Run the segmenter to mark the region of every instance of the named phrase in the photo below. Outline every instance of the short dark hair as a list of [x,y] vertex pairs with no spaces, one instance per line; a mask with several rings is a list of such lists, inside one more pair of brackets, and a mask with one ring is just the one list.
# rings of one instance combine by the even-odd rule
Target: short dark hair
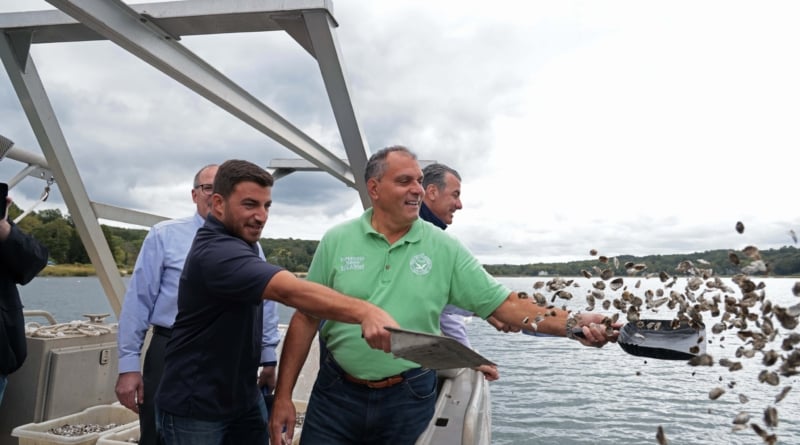
[[428,185],[432,184],[435,185],[438,190],[443,190],[446,186],[446,177],[447,173],[453,174],[460,182],[461,178],[458,172],[454,169],[444,164],[438,163],[433,163],[426,166],[423,170],[423,188],[427,189]]
[[214,185],[213,189],[214,193],[219,194],[225,198],[229,197],[238,183],[247,181],[254,182],[263,187],[273,187],[274,180],[271,174],[257,165],[249,161],[232,159],[225,161],[220,165],[214,180]]
[[365,182],[372,178],[381,179],[387,168],[387,164],[386,159],[389,154],[393,152],[401,152],[406,154],[412,158],[417,160],[417,156],[406,147],[399,145],[395,145],[384,148],[373,154],[368,161],[365,168]]

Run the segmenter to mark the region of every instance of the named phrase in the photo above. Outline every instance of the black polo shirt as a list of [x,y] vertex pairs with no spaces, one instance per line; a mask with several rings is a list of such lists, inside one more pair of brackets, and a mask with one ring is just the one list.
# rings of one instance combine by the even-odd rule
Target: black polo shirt
[[171,337],[167,344],[164,371],[156,397],[156,403],[159,409],[178,416],[213,421],[236,417],[254,406],[261,396],[257,386],[257,370],[260,360],[262,329],[262,294],[269,281],[281,268],[266,262],[258,256],[258,247],[230,234],[219,220],[209,215],[203,227],[198,230],[186,259],[179,286],[178,311]]

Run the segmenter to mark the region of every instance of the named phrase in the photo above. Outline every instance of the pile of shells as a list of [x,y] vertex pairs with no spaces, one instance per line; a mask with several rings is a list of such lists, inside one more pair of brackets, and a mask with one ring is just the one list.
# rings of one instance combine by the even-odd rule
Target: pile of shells
[[113,423],[104,425],[96,424],[65,424],[61,426],[53,428],[47,431],[47,433],[60,436],[71,437],[80,436],[92,433],[100,433],[119,426],[119,424]]
[[[724,358],[717,361],[708,353],[698,354],[687,362],[692,366],[721,366],[732,372],[743,368],[740,360],[760,359],[763,368],[758,375],[758,382],[773,387],[779,386],[782,378],[800,374],[800,333],[794,331],[800,323],[800,302],[784,308],[768,300],[764,282],[755,282],[751,274],[770,274],[769,262],[763,259],[757,247],[748,244],[741,252],[730,252],[728,258],[741,272],[731,278],[734,289],[716,275],[705,260],[690,261],[685,260],[676,265],[674,274],[667,272],[648,272],[645,264],[630,262],[622,265],[627,279],[637,279],[631,287],[627,286],[622,277],[615,277],[620,268],[619,259],[602,256],[594,248],[589,253],[597,258],[600,264],[580,273],[589,280],[598,277],[586,294],[587,311],[594,311],[599,301],[604,310],[615,309],[619,311],[606,319],[607,327],[622,317],[630,323],[640,323],[641,313],[655,312],[663,305],[677,314],[672,322],[674,326],[685,324],[702,327],[704,314],[721,320],[711,326],[711,331],[722,343],[725,333],[737,336],[744,344],[735,350],[736,361]],[[774,431],[780,421],[776,405],[784,399],[793,387],[786,385],[775,395],[774,404],[765,408],[762,416],[763,426],[744,411],[732,418],[733,432],[750,428],[767,444],[774,445],[778,439]],[[568,300],[573,298],[573,293],[566,289],[580,286],[572,281],[557,277],[549,281],[537,281],[534,285],[532,303],[551,308],[559,299]],[[642,278],[658,278],[663,285],[661,289],[644,291],[643,295],[638,295]],[[724,387],[715,387],[708,392],[709,399],[717,400],[727,392]],[[655,439],[659,445],[668,444],[665,431],[659,425]],[[674,289],[680,275],[686,279],[685,289]],[[768,348],[771,343],[782,338],[781,351]],[[794,296],[800,297],[800,282],[796,282],[791,290]],[[735,227],[738,233],[744,233],[744,225],[739,221]],[[739,394],[739,403],[747,403],[749,399],[743,394]],[[606,292],[619,290],[621,294],[615,298]],[[552,293],[549,303],[542,291]],[[712,341],[701,337],[699,341]]]

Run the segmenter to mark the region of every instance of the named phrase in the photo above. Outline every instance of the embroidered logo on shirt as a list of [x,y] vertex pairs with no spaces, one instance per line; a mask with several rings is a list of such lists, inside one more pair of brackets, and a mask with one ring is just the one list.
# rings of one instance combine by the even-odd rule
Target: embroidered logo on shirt
[[354,270],[365,270],[365,256],[345,256],[340,258],[340,263],[339,270],[342,272]]
[[423,254],[418,254],[411,258],[409,263],[410,269],[412,272],[418,275],[426,275],[431,271],[432,263],[431,259],[427,255]]

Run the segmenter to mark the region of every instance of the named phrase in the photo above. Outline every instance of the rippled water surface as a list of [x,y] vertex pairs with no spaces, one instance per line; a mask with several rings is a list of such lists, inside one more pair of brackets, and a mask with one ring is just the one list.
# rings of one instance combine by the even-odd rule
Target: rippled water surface
[[[657,427],[663,427],[670,444],[754,444],[765,443],[750,429],[732,432],[732,419],[741,411],[750,412],[753,421],[764,427],[763,412],[770,405],[778,407],[779,426],[769,432],[777,434],[780,444],[800,444],[800,388],[797,377],[782,377],[778,387],[758,382],[758,373],[764,368],[759,355],[743,361],[744,369],[732,372],[722,366],[692,367],[683,361],[657,360],[630,355],[611,343],[599,351],[565,339],[499,333],[487,323],[475,318],[468,326],[471,342],[482,354],[500,365],[501,380],[491,383],[493,419],[493,444],[655,444]],[[709,330],[710,342],[706,351],[716,359],[727,357],[737,361],[734,351],[743,342],[730,331],[714,337]],[[794,279],[765,279],[768,299],[786,306],[800,302],[791,292]],[[568,306],[582,310],[586,304],[583,298],[591,282],[582,278],[575,281],[582,286],[572,291],[575,296]],[[513,290],[532,291],[533,278],[501,278]],[[777,405],[773,399],[787,384],[795,388]],[[708,392],[719,385],[727,391],[717,400],[709,400]],[[660,287],[662,283],[656,279],[642,281],[641,292],[647,287]],[[748,403],[739,403],[739,393],[749,397]],[[636,280],[625,278],[631,289]],[[780,350],[780,341],[768,347]],[[673,288],[680,290],[680,282]]]
[[[768,431],[777,435],[780,444],[800,444],[800,388],[797,377],[782,377],[778,387],[758,382],[757,374],[763,369],[760,356],[743,360],[744,369],[732,372],[722,367],[691,367],[684,362],[649,359],[629,355],[616,345],[611,344],[602,349],[585,348],[575,342],[560,338],[531,337],[520,334],[502,334],[476,317],[468,326],[472,343],[482,354],[500,365],[501,379],[491,384],[493,421],[493,445],[536,444],[654,444],[657,427],[662,426],[671,445],[759,444],[764,442],[750,429],[732,433],[732,420],[741,410],[750,413],[752,420],[763,426],[763,410],[772,405],[778,407],[779,427]],[[83,278],[38,278],[21,289],[26,309],[47,309],[60,321],[79,319],[84,312],[112,312],[96,277]],[[735,360],[734,351],[742,343],[732,331],[715,336],[709,332],[708,352],[716,359],[727,357]],[[768,300],[786,306],[800,302],[790,291],[796,279],[765,279]],[[568,303],[571,309],[585,309],[583,296],[591,281],[581,278],[576,280],[580,287],[571,290],[575,297]],[[530,291],[535,278],[501,278],[511,289]],[[781,403],[775,404],[774,397],[787,384],[795,387]],[[642,280],[642,286],[636,293],[663,285],[656,279]],[[719,385],[727,391],[717,400],[709,400],[708,392]],[[292,309],[281,307],[281,322],[288,322]],[[655,314],[655,318],[671,318],[671,313]],[[746,395],[749,400],[746,404],[739,401],[739,394]],[[626,278],[626,283],[632,290],[635,279]],[[779,343],[767,347],[780,350]],[[681,290],[680,280],[673,289]]]

